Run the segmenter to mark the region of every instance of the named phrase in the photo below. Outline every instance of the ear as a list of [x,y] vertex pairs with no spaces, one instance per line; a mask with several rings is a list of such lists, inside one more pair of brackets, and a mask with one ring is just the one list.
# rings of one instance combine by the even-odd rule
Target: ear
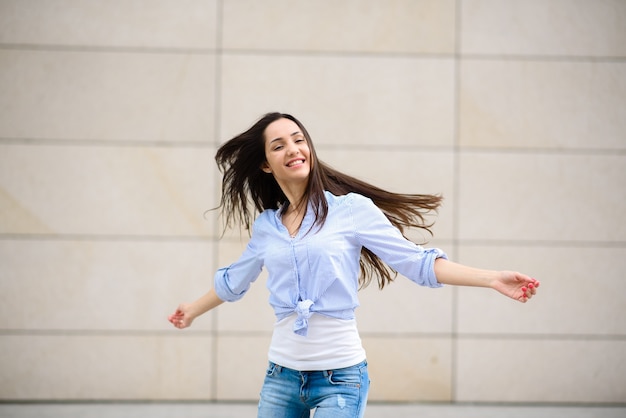
[[272,173],[272,171],[267,161],[264,161],[261,165],[261,170],[268,174]]

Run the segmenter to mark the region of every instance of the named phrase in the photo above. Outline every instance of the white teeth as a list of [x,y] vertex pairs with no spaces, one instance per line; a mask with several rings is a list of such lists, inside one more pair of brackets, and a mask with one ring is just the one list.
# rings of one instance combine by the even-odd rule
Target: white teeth
[[304,160],[296,160],[288,164],[289,167],[299,164],[303,164],[304,162]]

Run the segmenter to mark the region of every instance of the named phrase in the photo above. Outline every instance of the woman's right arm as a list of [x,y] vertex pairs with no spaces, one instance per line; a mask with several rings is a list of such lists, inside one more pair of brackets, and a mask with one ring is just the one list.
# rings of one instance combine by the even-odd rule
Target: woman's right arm
[[259,248],[265,248],[264,234],[258,232],[272,215],[264,212],[256,220],[253,227],[254,232],[243,253],[235,263],[217,270],[214,277],[214,287],[203,296],[191,303],[181,303],[174,313],[167,318],[176,328],[183,329],[189,327],[195,318],[203,314],[227,301],[231,302],[241,299],[247,292],[252,282],[256,280],[260,274],[263,266],[263,259],[259,255]]
[[176,328],[183,329],[189,327],[195,318],[222,304],[224,302],[217,295],[214,289],[211,289],[208,293],[191,303],[183,303],[179,305],[175,312],[168,317],[168,319]]

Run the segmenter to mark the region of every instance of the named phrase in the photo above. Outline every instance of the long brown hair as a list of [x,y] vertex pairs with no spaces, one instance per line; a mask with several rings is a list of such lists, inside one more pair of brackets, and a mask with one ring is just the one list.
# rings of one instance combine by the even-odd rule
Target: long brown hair
[[[310,136],[301,122],[289,114],[274,112],[265,115],[247,130],[225,143],[218,149],[215,158],[219,168],[223,174],[221,198],[218,208],[224,218],[224,229],[237,224],[243,225],[249,232],[256,215],[266,209],[277,209],[287,203],[287,199],[273,176],[262,171],[261,166],[266,160],[264,131],[269,124],[283,118],[288,119],[297,124],[307,141],[310,151],[311,169],[307,186],[303,199],[311,202],[315,217],[314,225],[321,227],[325,222],[328,212],[328,205],[324,195],[324,190],[336,195],[343,195],[354,192],[370,198],[382,211],[393,225],[403,233],[406,228],[416,227],[431,233],[430,228],[433,224],[426,222],[425,215],[432,211],[436,211],[443,198],[438,195],[392,193],[334,169],[318,159]],[[394,280],[398,274],[367,248],[362,248],[361,254],[359,283],[361,288],[367,287],[375,274],[381,289],[388,283]]]

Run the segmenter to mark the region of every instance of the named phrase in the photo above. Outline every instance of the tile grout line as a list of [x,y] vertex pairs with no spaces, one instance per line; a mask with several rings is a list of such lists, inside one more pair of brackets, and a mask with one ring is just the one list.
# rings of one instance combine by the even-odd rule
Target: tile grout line
[[[97,233],[76,234],[68,233],[20,233],[0,232],[0,241],[65,242],[81,241],[100,242],[127,242],[174,243],[196,242],[201,243],[230,242],[240,242],[238,237],[225,237],[193,235],[148,235],[144,234],[130,235],[103,234]],[[590,241],[553,240],[493,239],[462,239],[454,236],[450,238],[436,238],[436,242],[449,244],[451,246],[490,247],[508,247],[547,248],[572,248],[577,249],[600,248],[626,248],[626,241]],[[218,217],[215,217],[214,224],[221,228]]]
[[0,43],[0,50],[13,51],[100,53],[158,54],[167,55],[182,54],[205,55],[217,54],[224,55],[246,55],[332,57],[369,58],[367,57],[384,58],[444,59],[454,59],[458,57],[466,60],[487,61],[507,61],[566,62],[594,62],[620,63],[626,61],[626,56],[612,55],[595,56],[591,55],[569,55],[549,54],[538,55],[526,54],[486,53],[472,52],[464,53],[458,50],[451,53],[447,52],[434,53],[424,52],[387,52],[360,50],[320,50],[286,49],[223,48],[221,44],[215,48],[152,47],[104,45],[102,46],[90,45],[36,44],[22,43]]
[[[221,123],[222,64],[223,44],[223,20],[224,16],[223,9],[224,7],[223,0],[216,0],[215,56],[214,95],[214,107],[213,111],[214,125],[214,132],[213,144],[216,150],[220,146]],[[210,393],[208,395],[210,400],[214,401],[218,401],[218,377],[219,359],[218,355],[219,347],[219,335],[218,331],[219,319],[219,308],[212,311],[211,322],[211,367],[209,380],[211,385]],[[217,272],[219,260],[219,238],[213,240],[213,247],[212,251],[213,257],[212,269]],[[220,216],[214,216],[214,231],[220,231]],[[214,180],[216,184],[216,190],[221,191],[221,183],[218,176]]]
[[[154,337],[191,338],[207,338],[207,330],[187,330],[182,333],[176,330],[139,329],[29,329],[19,328],[21,329],[0,329],[0,336],[29,337],[45,336],[78,338],[83,337]],[[523,340],[550,341],[581,341],[585,342],[626,341],[626,334],[612,333],[603,334],[565,333],[561,334],[547,333],[500,333],[468,332],[458,334],[456,338],[460,340],[489,340],[500,341]],[[416,331],[412,332],[398,331],[362,331],[361,336],[365,338],[404,339],[412,338],[433,339],[445,339],[450,338],[451,332],[424,332]],[[239,337],[246,336],[268,338],[272,336],[272,331],[244,330],[234,330],[230,331],[214,332],[219,335],[229,337]]]
[[[212,142],[194,141],[174,141],[123,139],[37,138],[36,137],[20,138],[0,137],[0,145],[8,146],[93,147],[126,148],[192,148],[196,149],[217,148],[220,144],[218,140]],[[531,155],[584,156],[626,156],[626,149],[612,148],[547,148],[495,147],[463,147],[459,145],[458,154],[491,154],[495,153],[511,155]],[[366,152],[392,151],[401,152],[422,152],[445,153],[450,151],[449,146],[414,145],[396,144],[386,144],[382,146],[378,144],[359,144],[359,149]],[[318,148],[333,151],[352,150],[354,146],[349,144],[344,145],[326,144],[321,143]],[[215,113],[216,117],[220,117],[220,109],[216,109]],[[220,121],[216,120],[216,132],[219,128]],[[216,92],[216,96],[220,96],[220,92]]]
[[[455,29],[453,88],[453,98],[454,106],[453,123],[454,125],[452,151],[453,204],[452,227],[452,260],[458,259],[459,247],[459,225],[460,219],[459,212],[460,178],[459,155],[460,145],[459,133],[460,129],[459,125],[460,121],[460,77],[461,21],[461,0],[456,0],[455,5],[454,19]],[[451,344],[450,397],[451,401],[456,401],[458,391],[457,384],[458,366],[457,362],[458,342],[458,303],[459,299],[458,290],[455,286],[452,290],[451,322]]]
[[[42,336],[79,338],[84,337],[129,337],[133,338],[156,337],[187,338],[207,338],[207,330],[187,331],[181,333],[175,330],[153,330],[129,329],[123,330],[101,329],[0,329],[0,336],[27,337],[35,337]],[[505,341],[517,340],[591,342],[622,341],[626,342],[626,334],[611,333],[603,334],[565,333],[561,334],[547,333],[525,333],[513,334],[470,332],[466,333],[459,333],[457,337],[460,340],[482,340]],[[450,337],[450,333],[444,332],[365,331],[360,333],[362,337],[376,339],[380,338],[397,340],[418,338],[425,339],[446,339]],[[248,330],[240,330],[236,331],[224,331],[215,333],[227,337],[241,337],[270,338],[272,334],[271,330],[266,331]]]

